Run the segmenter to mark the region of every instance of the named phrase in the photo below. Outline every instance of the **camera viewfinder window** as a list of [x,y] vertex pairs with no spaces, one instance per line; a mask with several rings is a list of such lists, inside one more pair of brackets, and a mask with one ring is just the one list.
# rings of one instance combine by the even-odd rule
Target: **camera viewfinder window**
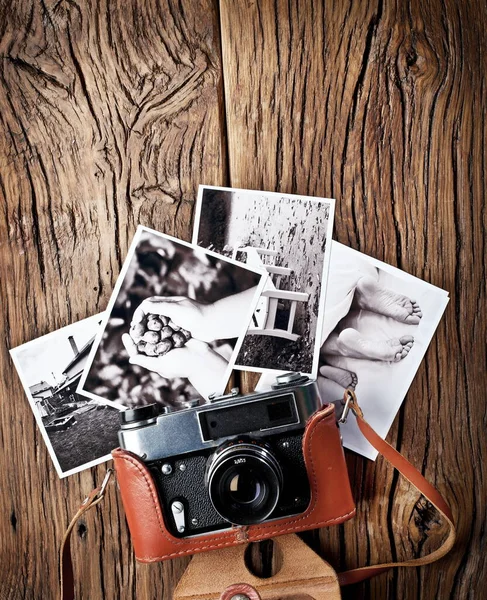
[[268,417],[271,422],[286,420],[292,417],[292,409],[289,400],[281,400],[267,405]]

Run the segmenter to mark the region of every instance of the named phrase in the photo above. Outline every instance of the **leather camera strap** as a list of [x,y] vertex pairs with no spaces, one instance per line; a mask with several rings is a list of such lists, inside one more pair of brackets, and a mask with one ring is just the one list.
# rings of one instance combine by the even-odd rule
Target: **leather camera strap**
[[[370,578],[394,567],[417,567],[432,563],[440,559],[448,553],[454,544],[456,533],[451,510],[437,489],[425,479],[419,471],[395,449],[378,435],[365,420],[354,392],[346,389],[344,396],[345,407],[340,421],[345,422],[350,410],[356,417],[358,425],[363,435],[376,450],[410,482],[440,513],[450,526],[448,535],[440,547],[426,556],[401,562],[386,563],[349,570],[338,574],[338,578],[341,586],[353,584]],[[62,544],[60,555],[60,566],[61,600],[74,600],[74,585],[73,570],[69,542],[71,533],[78,519],[92,507],[97,505],[103,499],[107,484],[114,470],[109,469],[101,486],[92,491],[85,500],[72,520],[65,534]]]
[[103,500],[106,490],[107,485],[113,473],[113,469],[108,469],[104,479],[102,485],[94,489],[85,499],[72,519],[64,535],[60,549],[59,562],[60,600],[74,600],[74,576],[70,546],[70,539],[72,531],[78,520],[90,509],[98,504]]
[[346,390],[344,395],[345,403],[344,415],[342,415],[342,419],[346,418],[348,410],[352,411],[356,417],[358,425],[363,435],[376,450],[412,484],[440,513],[450,526],[448,535],[440,547],[432,553],[422,557],[401,562],[386,563],[349,570],[338,574],[339,581],[341,586],[353,584],[370,578],[394,567],[417,567],[432,563],[440,559],[448,553],[454,544],[456,532],[452,514],[450,508],[436,488],[424,478],[422,474],[405,458],[394,448],[379,436],[365,420],[354,392],[350,390]]

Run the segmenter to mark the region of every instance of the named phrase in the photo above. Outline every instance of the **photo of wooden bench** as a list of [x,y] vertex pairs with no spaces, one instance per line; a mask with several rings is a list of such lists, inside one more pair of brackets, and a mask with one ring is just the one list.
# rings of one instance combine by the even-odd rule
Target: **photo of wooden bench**
[[[296,310],[298,302],[308,302],[310,294],[280,289],[282,278],[292,276],[292,269],[275,265],[275,261],[279,254],[275,250],[246,246],[244,247],[235,247],[232,254],[232,259],[236,259],[240,252],[246,255],[246,264],[260,268],[264,268],[269,273],[269,278],[253,316],[253,323],[248,330],[248,334],[269,336],[281,338],[291,341],[296,341],[300,338],[299,334],[293,332]],[[284,308],[283,301],[290,302],[288,323],[286,329],[276,327],[276,316],[279,308]]]

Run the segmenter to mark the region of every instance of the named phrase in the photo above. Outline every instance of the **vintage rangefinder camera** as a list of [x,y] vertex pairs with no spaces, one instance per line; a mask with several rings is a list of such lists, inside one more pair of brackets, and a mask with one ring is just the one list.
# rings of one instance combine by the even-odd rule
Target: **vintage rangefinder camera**
[[122,448],[140,457],[151,474],[157,490],[167,531],[174,537],[185,538],[228,529],[236,525],[247,526],[301,514],[309,507],[311,495],[310,484],[303,454],[303,435],[307,421],[322,406],[315,382],[297,373],[290,373],[278,377],[272,391],[241,396],[236,388],[231,394],[211,398],[209,403],[171,413],[166,407],[161,413],[155,404],[121,412],[122,423],[118,438]]

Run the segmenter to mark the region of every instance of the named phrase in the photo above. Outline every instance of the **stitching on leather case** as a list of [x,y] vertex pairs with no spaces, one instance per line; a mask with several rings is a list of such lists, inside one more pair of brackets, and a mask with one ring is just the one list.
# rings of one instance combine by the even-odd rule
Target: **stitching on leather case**
[[[304,519],[306,519],[312,514],[316,507],[317,501],[317,491],[318,489],[316,476],[316,472],[312,455],[311,453],[310,463],[312,474],[313,498],[313,502],[299,518],[293,520],[288,522],[288,524],[296,523]],[[310,450],[312,443],[313,438],[317,431],[325,422],[325,417],[322,417],[317,424],[311,434],[307,445],[305,455],[305,459]],[[267,529],[275,527],[275,523],[272,523],[268,525],[259,525],[259,529]]]
[[[136,467],[143,477],[146,484],[149,489],[157,516],[159,526],[161,533],[166,540],[173,544],[188,544],[188,540],[180,540],[167,534],[163,527],[163,523],[161,522],[162,514],[157,498],[152,488],[152,483],[138,463],[137,460],[130,456],[119,456],[114,460],[123,460],[128,462],[135,467]],[[232,534],[227,534],[224,536],[212,538],[216,541],[217,540],[227,539]],[[192,548],[196,545],[192,544]]]
[[[163,521],[162,514],[158,505],[158,500],[154,491],[151,484],[152,484],[151,480],[147,476],[147,475],[144,471],[140,466],[136,460],[129,456],[122,456],[117,458],[120,459],[128,461],[132,465],[136,467],[143,477],[146,484],[148,488],[154,504],[155,509],[160,530],[163,535],[165,535],[164,526]],[[171,541],[168,537],[168,541]]]
[[[164,529],[163,521],[161,522],[162,515],[158,500],[152,488],[152,482],[147,476],[144,470],[142,469],[137,460],[130,456],[123,455],[117,459],[125,460],[137,468],[143,477],[148,487],[153,501],[157,516],[159,525],[161,532],[168,541],[178,544],[189,543],[186,541],[181,541],[176,538],[168,537],[166,532]],[[311,459],[313,494],[314,500],[312,506],[310,505],[300,518],[288,523],[291,524],[308,517],[316,508],[317,496],[316,471],[315,470],[313,460]],[[307,444],[306,451],[308,451],[311,446],[313,437],[320,426],[325,422],[325,418],[320,415],[319,421],[312,433]],[[261,528],[270,528],[275,527],[275,523],[267,526],[258,525]],[[219,539],[227,539],[228,535],[213,538],[215,541]]]
[[[190,543],[186,540],[179,540],[167,534],[161,522],[162,515],[158,500],[152,488],[152,482],[148,478],[146,474],[139,464],[137,460],[130,456],[123,455],[117,457],[116,460],[124,460],[136,467],[143,477],[146,484],[149,489],[155,508],[161,533],[166,540],[172,544],[178,545]],[[228,533],[223,536],[214,537],[210,544],[202,545],[195,544],[193,540],[190,548],[172,553],[146,559],[136,559],[140,562],[153,562],[163,558],[169,558],[194,552],[196,550],[206,550],[215,549],[221,547],[230,546],[235,544],[235,538],[228,539],[231,533]],[[317,502],[317,490],[316,473],[313,459],[311,454],[310,464],[312,471],[312,480],[314,501],[312,506],[307,509],[300,517],[292,521],[288,521],[288,524],[297,523],[309,517],[315,509]],[[311,525],[312,529],[342,521],[356,512],[355,506],[352,511],[331,519],[325,520]],[[254,535],[250,535],[251,539],[256,540],[276,534],[282,534],[300,529],[300,525],[284,529],[280,528],[273,531]],[[320,413],[317,418],[318,422],[311,434],[305,450],[309,451],[314,437],[319,427],[324,424],[329,414]],[[275,523],[268,525],[259,525],[259,529],[269,529],[276,526]],[[212,543],[221,540],[226,540],[223,544],[217,544]]]
[[[179,556],[186,554],[192,554],[196,546],[192,546],[192,548],[173,553],[147,558],[140,558],[136,557],[138,562],[154,562],[161,559]],[[338,523],[355,514],[356,508],[353,509],[353,510],[339,517],[312,524],[309,528],[318,528],[322,526],[333,524],[334,522]],[[257,536],[251,536],[251,541],[255,541],[273,534],[275,533],[279,533],[279,535],[293,531],[302,530],[298,525],[287,529],[279,529],[273,532],[259,535]],[[211,544],[204,546],[199,546],[198,551],[210,550],[235,545],[234,539],[221,544]]]

